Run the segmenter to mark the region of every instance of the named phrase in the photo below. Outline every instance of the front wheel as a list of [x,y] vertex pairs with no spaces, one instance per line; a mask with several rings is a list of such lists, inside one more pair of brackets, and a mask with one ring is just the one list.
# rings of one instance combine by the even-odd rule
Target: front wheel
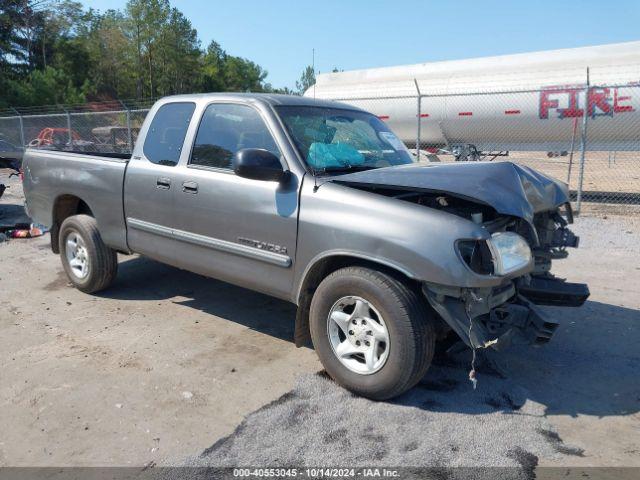
[[310,310],[310,329],[314,347],[328,374],[341,385],[357,394],[376,400],[385,400],[399,395],[414,386],[425,374],[433,358],[435,335],[432,319],[421,296],[409,286],[387,274],[364,267],[347,267],[334,272],[322,281],[313,297]]
[[86,215],[75,215],[65,219],[60,228],[59,247],[63,267],[69,279],[74,286],[85,293],[93,293],[104,289],[111,285],[117,274],[117,252],[105,245],[98,230],[96,221],[93,217]]

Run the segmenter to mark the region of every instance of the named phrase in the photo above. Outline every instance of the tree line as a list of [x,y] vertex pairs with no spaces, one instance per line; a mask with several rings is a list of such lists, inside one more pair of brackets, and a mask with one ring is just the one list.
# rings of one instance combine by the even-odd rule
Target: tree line
[[275,88],[266,81],[267,71],[251,60],[229,54],[215,40],[203,49],[197,32],[188,19],[167,0],[129,0],[124,10],[108,10],[104,12],[84,8],[81,3],[71,0],[0,0],[0,107],[82,103],[88,101],[103,101],[116,99],[151,98],[180,93],[234,91],[301,93],[315,81],[314,70],[309,67],[305,68],[294,92],[287,88]]

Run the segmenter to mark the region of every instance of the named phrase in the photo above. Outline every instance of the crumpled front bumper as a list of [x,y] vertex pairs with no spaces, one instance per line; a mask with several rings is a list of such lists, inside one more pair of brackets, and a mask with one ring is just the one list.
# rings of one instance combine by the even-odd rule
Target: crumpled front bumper
[[587,285],[569,283],[553,278],[523,277],[494,288],[465,288],[449,287],[428,283],[423,283],[423,292],[433,308],[467,345],[473,348],[493,347],[500,348],[512,343],[534,345],[541,345],[550,341],[558,326],[558,322],[535,305],[581,306],[590,294]]

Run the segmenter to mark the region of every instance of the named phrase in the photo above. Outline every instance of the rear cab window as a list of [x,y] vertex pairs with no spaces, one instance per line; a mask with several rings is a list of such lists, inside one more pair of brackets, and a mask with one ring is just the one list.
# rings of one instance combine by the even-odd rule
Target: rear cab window
[[174,166],[178,163],[183,147],[186,134],[188,128],[195,109],[195,103],[189,102],[174,102],[162,105],[157,111],[153,118],[146,136],[143,148],[143,152],[146,157],[151,163],[168,166]]

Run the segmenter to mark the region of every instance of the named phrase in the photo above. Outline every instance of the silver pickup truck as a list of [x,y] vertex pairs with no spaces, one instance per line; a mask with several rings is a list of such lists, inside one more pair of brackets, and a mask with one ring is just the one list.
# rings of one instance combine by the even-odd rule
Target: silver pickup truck
[[51,249],[59,254],[69,280],[87,294],[108,288],[117,276],[117,254],[141,254],[168,264],[272,295],[298,305],[294,340],[299,347],[310,339],[327,372],[344,387],[372,399],[388,399],[408,390],[424,376],[433,358],[436,342],[458,337],[473,349],[514,343],[539,345],[549,341],[558,325],[534,304],[580,306],[589,295],[588,286],[559,280],[550,273],[551,260],[564,258],[579,241],[566,226],[573,220],[566,184],[509,162],[435,164],[419,164],[380,118],[348,105],[293,96],[242,94],[205,94],[168,97],[156,102],[143,124],[132,156],[27,149],[23,163],[26,206],[34,220],[51,228]]

